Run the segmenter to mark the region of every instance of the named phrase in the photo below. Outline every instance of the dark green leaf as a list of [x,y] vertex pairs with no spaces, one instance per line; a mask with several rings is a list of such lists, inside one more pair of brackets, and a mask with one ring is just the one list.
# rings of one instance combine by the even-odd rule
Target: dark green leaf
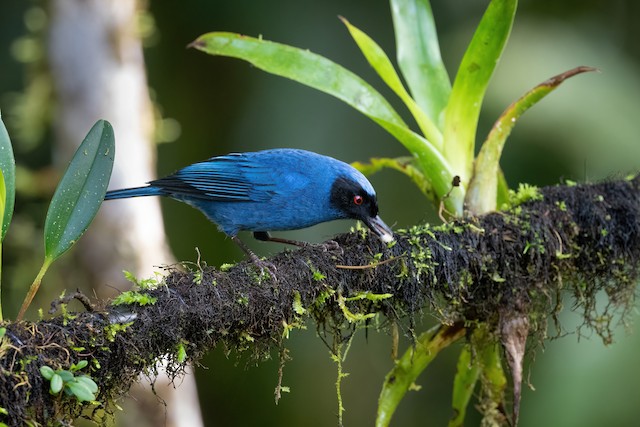
[[436,28],[429,0],[390,0],[395,33],[398,64],[411,92],[413,98],[437,126],[442,129],[442,114],[447,105],[451,90],[451,83],[447,72],[441,58]]
[[51,202],[47,215],[45,225],[45,259],[53,261],[69,249],[84,233],[96,214],[104,198],[111,174],[115,152],[114,134],[111,125],[103,120],[99,120],[92,128],[76,152],[68,168],[58,186]]
[[0,242],[4,239],[12,217],[14,207],[15,195],[15,162],[11,142],[5,126],[0,115],[0,170],[4,178],[5,196],[4,211],[2,215],[2,225],[0,237]]
[[4,215],[6,204],[6,189],[5,184],[4,175],[0,169],[0,229],[4,228],[2,226],[4,222]]

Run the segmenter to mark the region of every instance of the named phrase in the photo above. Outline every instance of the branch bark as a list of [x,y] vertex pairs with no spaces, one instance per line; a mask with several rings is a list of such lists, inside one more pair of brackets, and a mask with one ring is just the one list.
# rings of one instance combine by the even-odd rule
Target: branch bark
[[[124,299],[153,297],[150,304],[107,304],[80,314],[65,313],[47,321],[6,323],[6,334],[0,346],[0,405],[11,413],[5,423],[15,427],[30,419],[42,423],[72,419],[89,406],[97,418],[105,415],[117,399],[124,395],[140,373],[154,374],[158,361],[167,357],[169,374],[177,375],[211,348],[221,345],[236,352],[249,352],[259,360],[283,345],[284,336],[311,317],[320,330],[342,336],[375,312],[391,319],[409,318],[424,308],[432,311],[446,324],[463,321],[467,326],[481,321],[500,339],[502,319],[527,318],[530,334],[544,333],[548,319],[556,316],[562,292],[574,296],[576,308],[582,310],[584,322],[609,343],[616,310],[623,316],[633,305],[640,253],[640,178],[598,184],[550,187],[541,190],[542,199],[523,203],[506,210],[437,227],[422,225],[398,232],[396,244],[387,246],[362,230],[336,237],[337,251],[318,246],[280,253],[268,259],[277,273],[271,277],[249,262],[240,263],[225,271],[199,265],[192,272],[170,267],[163,283],[153,289],[142,289]],[[41,365],[64,368],[85,359],[91,368],[90,376],[99,384],[98,405],[80,404],[73,398],[50,396],[48,382],[38,373]],[[595,295],[604,290],[610,301],[604,308],[596,307]]]

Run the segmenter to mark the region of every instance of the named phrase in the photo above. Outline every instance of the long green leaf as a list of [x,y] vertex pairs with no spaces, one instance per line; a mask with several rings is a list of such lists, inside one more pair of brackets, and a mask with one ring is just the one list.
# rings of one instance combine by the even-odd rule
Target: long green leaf
[[482,214],[496,209],[498,182],[499,162],[505,142],[520,116],[554,90],[567,79],[585,72],[598,71],[592,67],[580,66],[557,75],[536,86],[508,107],[494,124],[475,161],[473,176],[466,197],[467,207],[473,214]]
[[226,56],[241,59],[249,62],[256,67],[270,73],[296,81],[336,97],[372,119],[379,119],[390,122],[397,126],[408,128],[402,119],[381,94],[359,77],[350,71],[326,58],[309,51],[278,43],[227,32],[212,32],[201,36],[189,45],[208,54]]
[[396,363],[394,367],[387,375],[379,398],[376,422],[376,427],[384,427],[388,426],[395,410],[406,393],[417,378],[442,349],[464,336],[465,330],[461,325],[457,324],[452,326],[439,326],[421,334],[415,342]]
[[[6,207],[6,187],[4,178],[4,174],[0,168],[0,228],[1,228],[4,222],[4,214]],[[0,265],[1,263],[1,258],[0,260]]]
[[[4,219],[4,214],[6,206],[6,189],[5,184],[4,175],[0,169],[0,227],[1,229]],[[3,321],[3,316],[1,294],[2,260],[2,241],[0,241],[0,322]]]
[[2,215],[2,225],[0,235],[0,241],[4,240],[7,231],[10,224],[14,208],[15,196],[15,161],[11,143],[7,130],[3,122],[0,113],[0,170],[4,176],[5,198],[4,211]]
[[454,383],[452,399],[452,403],[453,415],[449,422],[448,427],[463,427],[467,408],[479,376],[480,368],[477,361],[472,360],[472,354],[470,346],[467,343],[463,348],[459,357]]
[[411,179],[425,196],[432,202],[437,203],[437,198],[431,185],[431,181],[426,178],[420,169],[415,166],[415,158],[411,157],[402,157],[398,158],[370,158],[369,163],[355,162],[351,163],[352,166],[360,171],[366,176],[370,176],[385,168],[393,169],[402,173]]
[[484,347],[478,347],[482,365],[480,374],[482,387],[483,402],[480,403],[483,408],[483,425],[507,425],[503,411],[505,407],[505,393],[508,383],[502,364],[501,349],[499,344],[492,344],[487,343]]
[[395,33],[398,64],[414,99],[417,103],[437,125],[442,130],[443,114],[447,105],[451,90],[451,82],[441,57],[436,27],[429,0],[390,0]]
[[50,204],[45,223],[45,259],[53,261],[69,249],[84,233],[96,214],[104,198],[111,174],[115,153],[114,132],[109,122],[100,120],[93,126],[76,152],[57,188]]
[[440,152],[442,149],[442,134],[433,122],[408,93],[388,57],[379,45],[365,33],[356,27],[349,23],[346,19],[341,17],[341,19],[348,29],[353,38],[369,63],[388,86],[398,95],[408,108],[414,117],[426,139],[436,147]]
[[490,79],[501,55],[510,33],[517,5],[517,0],[492,0],[487,9],[465,53],[455,79],[445,117],[444,142],[444,149],[445,157],[451,164],[455,173],[460,176],[463,183],[467,184],[471,177],[475,137],[481,105]]
[[430,183],[436,195],[438,201],[442,201],[447,211],[454,215],[461,215],[463,211],[463,201],[466,190],[465,186],[461,184],[458,189],[453,187],[454,176],[451,167],[441,153],[438,151],[421,136],[407,128],[398,126],[382,120],[376,120],[376,122],[390,133],[399,141],[413,154],[420,169],[425,177]]

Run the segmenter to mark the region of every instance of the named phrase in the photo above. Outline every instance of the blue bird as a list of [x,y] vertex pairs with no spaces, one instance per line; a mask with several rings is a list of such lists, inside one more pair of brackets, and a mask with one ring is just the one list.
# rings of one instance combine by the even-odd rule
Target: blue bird
[[300,149],[271,149],[257,152],[237,153],[216,157],[190,165],[166,177],[149,182],[147,186],[110,191],[105,195],[105,200],[145,196],[166,196],[186,203],[198,209],[223,232],[229,236],[256,262],[257,258],[236,236],[240,230],[252,231],[255,239],[304,246],[308,243],[272,237],[268,232],[304,228],[320,223],[338,219],[359,219],[384,242],[393,241],[393,231],[379,218],[376,193],[369,181],[358,171],[349,165],[336,159]]

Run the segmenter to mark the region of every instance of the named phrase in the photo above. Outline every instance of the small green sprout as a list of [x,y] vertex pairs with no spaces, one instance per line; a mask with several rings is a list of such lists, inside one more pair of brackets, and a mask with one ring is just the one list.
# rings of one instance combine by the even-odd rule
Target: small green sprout
[[69,370],[60,369],[54,370],[47,365],[41,366],[40,371],[42,376],[50,382],[49,392],[53,395],[57,395],[63,390],[67,396],[74,396],[79,402],[88,401],[95,401],[95,395],[98,390],[98,386],[89,375],[73,375],[78,371],[86,367],[88,363],[85,359],[76,364],[72,364]]
[[194,284],[199,285],[202,283],[203,274],[202,270],[198,270],[194,272],[193,276],[193,280],[192,280]]

